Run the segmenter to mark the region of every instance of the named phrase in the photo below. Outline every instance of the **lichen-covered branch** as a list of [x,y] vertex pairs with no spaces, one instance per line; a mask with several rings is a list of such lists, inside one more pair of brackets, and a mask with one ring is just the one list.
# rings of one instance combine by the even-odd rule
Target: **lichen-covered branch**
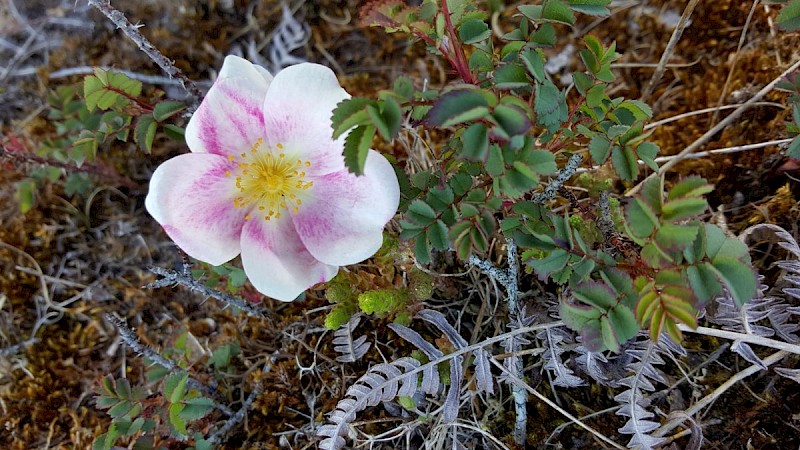
[[154,273],[164,277],[144,287],[147,288],[157,288],[174,285],[181,285],[186,287],[207,297],[214,298],[226,304],[237,308],[256,318],[264,318],[263,312],[243,299],[210,288],[192,278],[191,273],[185,269],[183,274],[173,270],[169,270],[159,267],[151,267],[149,270]]
[[203,96],[195,83],[191,80],[167,58],[144,37],[137,29],[142,25],[134,25],[127,19],[123,13],[112,7],[109,0],[87,0],[89,4],[100,11],[120,29],[153,61],[170,77],[178,79],[186,92],[197,100],[200,100]]
[[535,203],[542,204],[553,199],[558,191],[570,177],[576,173],[583,159],[583,157],[579,154],[575,153],[570,158],[564,167],[558,171],[555,179],[553,179],[543,192],[533,195],[531,200]]
[[220,443],[228,432],[242,421],[246,413],[252,406],[252,405],[257,398],[263,391],[263,386],[260,382],[249,395],[239,410],[234,414],[230,415],[229,419],[225,422],[221,428],[216,431],[213,435],[209,437],[208,442],[212,444]]

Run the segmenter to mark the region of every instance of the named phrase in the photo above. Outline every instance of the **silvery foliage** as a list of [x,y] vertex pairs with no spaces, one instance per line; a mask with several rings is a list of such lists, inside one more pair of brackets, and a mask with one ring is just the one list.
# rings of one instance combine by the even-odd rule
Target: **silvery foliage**
[[[356,417],[357,413],[368,407],[391,401],[399,396],[412,397],[420,391],[428,395],[435,395],[445,388],[439,377],[437,361],[444,356],[442,352],[415,331],[398,324],[389,324],[390,328],[401,337],[422,351],[432,361],[424,365],[415,359],[406,357],[387,363],[377,364],[348,388],[345,398],[339,401],[336,408],[329,416],[329,423],[318,428],[317,434],[326,438],[318,445],[321,450],[335,450],[343,447],[346,443],[344,438],[348,433],[351,423]],[[464,355],[449,358],[450,372],[450,384],[446,388],[446,397],[441,409],[442,420],[448,424],[456,419],[460,406],[460,398],[464,382]],[[456,350],[467,347],[468,343],[446,319],[442,313],[431,310],[423,310],[416,315],[436,327],[450,342]],[[489,353],[481,348],[473,351],[476,388],[478,392],[484,392],[490,395],[494,393],[493,379],[490,369]],[[418,385],[418,375],[421,371],[423,381]]]
[[355,362],[363,357],[371,347],[371,343],[367,342],[367,336],[363,335],[353,340],[353,332],[360,322],[362,318],[362,314],[355,314],[348,322],[341,326],[338,330],[334,332],[334,337],[333,342],[335,351],[341,355],[336,358],[337,362],[350,363]]
[[650,433],[660,427],[660,423],[652,420],[654,413],[646,409],[651,405],[646,393],[656,391],[655,383],[667,384],[665,377],[655,365],[663,365],[665,361],[663,357],[668,355],[672,358],[679,356],[686,356],[686,351],[679,345],[671,341],[666,334],[662,334],[657,343],[650,340],[646,333],[640,333],[636,339],[626,345],[622,353],[631,356],[633,361],[628,367],[628,375],[617,383],[628,388],[616,396],[615,400],[622,405],[615,414],[629,418],[622,428],[618,429],[619,433],[632,435],[627,447],[643,450],[650,450],[662,443],[665,439],[653,436]]
[[[567,387],[577,387],[586,385],[585,381],[576,375],[572,369],[568,367],[564,361],[563,354],[569,352],[574,345],[575,333],[564,326],[553,328],[545,328],[536,333],[536,337],[541,341],[544,346],[544,351],[542,355],[542,359],[544,363],[543,368],[551,374],[551,382],[554,386]],[[557,301],[550,301],[549,312],[552,317],[558,318],[558,305]]]
[[297,20],[286,3],[282,3],[282,12],[281,19],[270,39],[269,54],[268,58],[264,58],[260,51],[261,47],[252,39],[247,43],[247,59],[264,67],[273,74],[290,65],[307,62],[307,60],[292,53],[306,45],[311,35],[309,24]]
[[[744,239],[756,238],[760,239],[777,240],[778,245],[796,259],[789,259],[777,262],[776,265],[786,273],[782,278],[786,286],[775,286],[772,293],[776,295],[768,295],[768,286],[762,283],[764,277],[759,277],[759,288],[756,298],[741,307],[737,307],[728,293],[716,299],[716,310],[708,314],[709,321],[718,324],[724,329],[741,333],[770,338],[776,337],[791,343],[800,343],[800,337],[797,333],[800,327],[796,316],[800,316],[800,306],[792,306],[787,300],[800,300],[800,247],[792,235],[781,227],[769,224],[761,224],[749,228],[742,233]],[[764,371],[768,368],[748,344],[741,341],[735,341],[731,349],[752,364],[757,365]],[[777,368],[776,372],[796,381],[800,378],[800,371],[782,368]],[[781,290],[786,296],[779,295]]]

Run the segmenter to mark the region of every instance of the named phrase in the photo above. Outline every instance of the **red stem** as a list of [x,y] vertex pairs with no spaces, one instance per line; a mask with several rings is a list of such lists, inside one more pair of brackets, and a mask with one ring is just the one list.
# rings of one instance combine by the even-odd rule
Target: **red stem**
[[[457,36],[454,28],[452,24],[449,9],[447,4],[447,0],[441,0],[441,9],[444,16],[446,29],[449,37],[451,52],[450,62],[465,82],[471,84],[477,84],[474,76],[470,70],[461,44]],[[454,55],[455,60],[451,59]]]

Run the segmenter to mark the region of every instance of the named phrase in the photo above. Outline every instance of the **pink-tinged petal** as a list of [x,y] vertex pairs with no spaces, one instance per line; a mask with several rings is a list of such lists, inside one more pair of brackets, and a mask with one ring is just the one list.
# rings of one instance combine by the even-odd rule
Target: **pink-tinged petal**
[[271,75],[266,71],[237,56],[227,56],[217,79],[190,120],[186,128],[185,139],[192,152],[235,156],[249,149],[258,139],[264,136],[263,102],[271,82]]
[[225,175],[226,171],[231,170],[234,165],[223,156],[208,154],[189,153],[172,158],[159,166],[152,176],[145,205],[152,217],[160,223],[171,239],[190,256],[213,265],[219,265],[230,260],[240,253],[240,236],[246,210],[234,208],[233,199],[239,191],[235,187],[233,179]]
[[265,125],[267,142],[274,148],[280,142],[288,151],[302,159],[312,161],[312,166],[307,172],[321,175],[341,170],[344,166],[342,154],[344,138],[332,141],[331,115],[333,110],[338,103],[351,96],[339,84],[334,73],[328,68],[319,64],[304,63],[285,68],[276,75],[268,90],[264,104]]
[[310,254],[300,240],[287,216],[282,219],[266,221],[259,218],[255,218],[246,222],[242,232],[242,264],[247,277],[256,289],[265,295],[286,302],[293,300],[308,288],[316,284],[328,281],[336,275],[339,267],[321,263]]
[[314,184],[299,210],[292,218],[301,240],[316,259],[326,263],[339,266],[357,263],[371,257],[382,245],[382,232],[385,225],[394,215],[399,204],[399,184],[391,164],[380,154],[370,150],[366,163],[364,176],[357,177],[344,170],[312,179]]

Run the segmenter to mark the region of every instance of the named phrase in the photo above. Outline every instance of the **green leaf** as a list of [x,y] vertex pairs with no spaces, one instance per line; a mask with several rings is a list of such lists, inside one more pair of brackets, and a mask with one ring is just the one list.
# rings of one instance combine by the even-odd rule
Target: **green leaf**
[[164,101],[159,103],[154,107],[153,112],[153,117],[157,122],[161,122],[177,114],[185,109],[185,105],[181,102],[171,101]]
[[486,161],[489,153],[489,142],[488,131],[485,125],[478,123],[474,123],[462,135],[463,145],[461,155],[466,159],[474,161]]
[[334,110],[331,118],[333,130],[333,138],[337,139],[348,130],[359,125],[366,125],[370,119],[367,111],[367,107],[376,103],[372,100],[364,98],[357,97],[344,100],[338,104]]
[[409,100],[413,97],[414,89],[413,83],[409,77],[401,76],[394,80],[393,87],[394,92],[402,99],[405,100]]
[[792,0],[782,8],[776,19],[779,26],[783,29],[789,31],[800,29],[800,0]]
[[439,250],[445,250],[450,247],[450,243],[448,237],[448,229],[446,225],[440,220],[436,220],[430,227],[428,232],[428,236],[433,247]]
[[170,375],[165,379],[164,392],[170,403],[177,403],[184,399],[186,392],[186,385],[188,381],[188,374],[185,372],[179,372]]
[[636,120],[642,120],[651,118],[653,113],[651,107],[647,104],[639,100],[624,100],[618,107],[630,111]]
[[25,179],[16,183],[16,189],[14,193],[14,198],[17,202],[21,213],[26,214],[33,206],[35,201],[36,183],[34,179]]
[[681,251],[693,244],[698,233],[699,229],[698,225],[685,225],[663,224],[660,229],[656,232],[655,239],[658,245],[663,249],[670,251]]
[[505,169],[505,164],[503,156],[502,151],[498,145],[494,144],[489,148],[488,158],[485,165],[486,170],[489,175],[493,177],[497,177],[503,173]]
[[214,401],[208,398],[199,397],[184,401],[184,409],[179,413],[180,417],[188,421],[196,420],[206,416],[210,412],[214,409],[215,406]]
[[570,298],[569,300],[560,302],[559,309],[561,318],[569,328],[577,331],[581,329],[587,322],[599,320],[603,312],[590,306],[577,303]]
[[517,106],[503,103],[494,107],[493,116],[503,130],[509,137],[526,134],[531,127],[531,124],[524,110]]
[[717,257],[708,268],[712,269],[725,285],[737,305],[741,306],[753,298],[756,293],[756,278],[752,268],[748,265],[735,258],[727,257]]
[[520,52],[520,58],[525,65],[527,69],[537,82],[543,82],[546,78],[546,73],[544,68],[545,62],[545,57],[542,51],[538,49],[528,49]]
[[551,47],[555,45],[556,37],[555,27],[549,23],[543,23],[539,25],[538,29],[531,34],[529,38],[530,43],[545,47]]
[[483,20],[475,19],[470,19],[463,21],[459,28],[459,37],[464,44],[473,44],[488,39],[491,35],[491,31],[488,26]]
[[614,145],[612,149],[611,154],[611,161],[617,173],[623,180],[631,181],[638,177],[638,161],[633,151],[627,146],[622,147]]
[[697,265],[689,266],[686,271],[691,288],[701,306],[719,295],[723,292],[721,284],[717,281],[714,270],[709,267],[711,263],[704,263]]
[[655,158],[660,148],[657,145],[650,142],[643,142],[638,145],[636,149],[636,153],[641,160],[651,169],[654,171],[658,171],[658,166],[656,162],[655,163]]
[[409,205],[408,212],[416,215],[423,219],[429,219],[429,222],[436,218],[437,214],[435,210],[427,203],[420,199],[416,199]]
[[359,125],[350,132],[346,138],[343,153],[345,164],[349,172],[359,176],[363,175],[367,157],[369,152],[376,129],[373,125]]
[[510,63],[501,66],[496,69],[493,76],[495,83],[495,87],[499,89],[516,89],[530,86],[530,81],[527,76],[525,68],[522,65],[514,63]]
[[575,21],[574,15],[568,6],[562,0],[545,0],[541,14],[543,19],[564,23],[569,25],[573,25]]
[[713,189],[713,185],[709,184],[704,178],[693,176],[692,177],[688,177],[682,180],[671,189],[667,195],[668,200],[672,200],[684,197],[700,197],[705,194],[711,192]]
[[380,105],[381,109],[380,111],[378,105],[368,105],[366,109],[372,123],[380,133],[383,138],[387,141],[391,141],[398,134],[401,124],[401,109],[395,100],[391,98],[387,98]]
[[483,118],[489,116],[489,104],[485,96],[473,90],[463,89],[448,92],[440,97],[424,118],[424,122],[430,125],[444,127],[448,127],[457,124]]
[[534,102],[534,110],[537,116],[537,121],[549,130],[558,127],[562,121],[567,120],[567,107],[563,95],[549,79],[544,82],[536,85],[536,94]]
[[144,149],[146,153],[150,154],[152,151],[152,147],[157,129],[158,125],[155,119],[152,115],[141,115],[138,120],[134,132],[134,139],[137,144]]
[[610,155],[612,146],[610,141],[605,137],[601,135],[597,135],[592,138],[589,143],[589,151],[595,164],[600,165],[604,163]]
[[800,135],[793,137],[787,150],[787,156],[791,158],[800,159]]
[[568,0],[572,10],[585,14],[595,16],[608,16],[611,14],[609,9],[605,7],[610,4],[611,0]]
[[422,232],[416,237],[414,245],[414,254],[417,261],[421,264],[427,264],[431,262],[430,248],[428,244],[427,232]]
[[645,238],[651,235],[654,229],[659,225],[659,221],[655,213],[650,206],[638,197],[633,199],[626,205],[625,212],[626,223],[633,237],[640,238]]
[[618,303],[615,293],[606,285],[598,282],[586,282],[574,287],[572,294],[575,298],[587,304],[602,310],[606,311],[613,307]]
[[569,254],[566,250],[560,249],[555,249],[547,257],[540,259],[533,259],[528,261],[528,265],[538,274],[541,279],[548,277],[553,273],[562,270],[566,265],[569,259]]
[[533,150],[529,155],[524,158],[524,162],[535,172],[541,175],[549,175],[556,172],[557,168],[554,154],[546,150]]
[[688,198],[681,198],[668,201],[662,206],[662,218],[666,221],[676,221],[698,215],[704,212],[707,206],[707,201],[703,198],[690,197]]
[[174,403],[169,405],[168,410],[168,414],[169,424],[172,430],[178,437],[183,438],[187,435],[188,431],[186,427],[186,422],[180,415],[183,409],[183,405],[180,403]]

